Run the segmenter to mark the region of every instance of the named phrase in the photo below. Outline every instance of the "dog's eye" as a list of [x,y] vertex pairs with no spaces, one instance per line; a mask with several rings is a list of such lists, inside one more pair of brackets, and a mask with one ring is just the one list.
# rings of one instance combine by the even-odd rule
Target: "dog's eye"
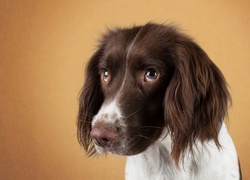
[[151,69],[152,70],[148,70],[145,75],[145,80],[146,82],[150,82],[156,80],[158,78],[158,74],[155,70]]
[[110,76],[108,70],[104,70],[102,73],[102,79],[104,82],[108,82],[110,78]]

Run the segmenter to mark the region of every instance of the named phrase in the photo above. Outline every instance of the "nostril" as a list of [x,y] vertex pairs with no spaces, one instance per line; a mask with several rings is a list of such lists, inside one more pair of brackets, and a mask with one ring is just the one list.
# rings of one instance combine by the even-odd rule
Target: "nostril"
[[95,141],[95,143],[99,146],[107,147],[111,146],[112,143],[116,136],[116,133],[106,128],[93,128],[90,133],[90,135]]
[[106,138],[103,138],[99,139],[100,144],[104,145],[105,146],[110,146],[110,144],[112,141],[113,140],[110,141],[110,140]]
[[110,141],[106,138],[99,139],[103,142],[106,142]]

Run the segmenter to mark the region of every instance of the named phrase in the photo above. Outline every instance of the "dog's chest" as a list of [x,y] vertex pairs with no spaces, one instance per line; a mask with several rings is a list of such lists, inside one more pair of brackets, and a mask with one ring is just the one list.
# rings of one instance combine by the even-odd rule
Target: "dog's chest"
[[166,146],[161,146],[160,143],[156,143],[156,144],[150,147],[144,152],[138,155],[128,157],[127,159],[126,170],[126,180],[165,180],[171,179],[180,180],[186,179],[188,178],[186,173],[185,173],[180,169],[176,168],[176,167],[173,160],[171,159],[170,152],[171,143],[170,138],[166,137],[163,141]]

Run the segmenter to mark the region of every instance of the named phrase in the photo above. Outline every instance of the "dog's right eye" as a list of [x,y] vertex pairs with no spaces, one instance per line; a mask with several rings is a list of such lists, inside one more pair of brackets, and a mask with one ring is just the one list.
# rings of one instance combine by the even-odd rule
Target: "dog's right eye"
[[147,82],[151,82],[157,79],[159,75],[158,72],[152,69],[151,69],[146,72],[144,80]]
[[102,76],[102,80],[107,83],[110,79],[110,75],[108,70],[104,69],[101,76]]

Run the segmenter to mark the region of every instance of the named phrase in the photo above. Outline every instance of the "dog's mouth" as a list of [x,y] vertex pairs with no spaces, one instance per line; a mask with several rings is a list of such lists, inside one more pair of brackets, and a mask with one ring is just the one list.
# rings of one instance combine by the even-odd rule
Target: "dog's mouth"
[[113,145],[109,147],[104,147],[94,143],[96,151],[99,154],[104,154],[109,153],[122,156],[128,156],[137,154],[139,153],[132,153],[129,148],[125,147],[124,147],[121,145]]
[[[126,143],[115,143],[108,147],[107,146],[103,146],[95,142],[94,143],[96,151],[98,154],[102,154],[109,153],[122,156],[130,156],[138,154],[142,152],[147,148],[144,142],[144,145],[142,146],[137,147],[126,145]],[[148,146],[151,144],[146,145]]]
[[130,156],[138,154],[144,151],[152,144],[158,139],[161,133],[155,133],[147,134],[143,134],[140,132],[129,134],[129,133],[122,134],[114,133],[113,131],[103,128],[93,128],[90,134],[96,151],[98,154],[102,154],[109,153],[124,156]]

